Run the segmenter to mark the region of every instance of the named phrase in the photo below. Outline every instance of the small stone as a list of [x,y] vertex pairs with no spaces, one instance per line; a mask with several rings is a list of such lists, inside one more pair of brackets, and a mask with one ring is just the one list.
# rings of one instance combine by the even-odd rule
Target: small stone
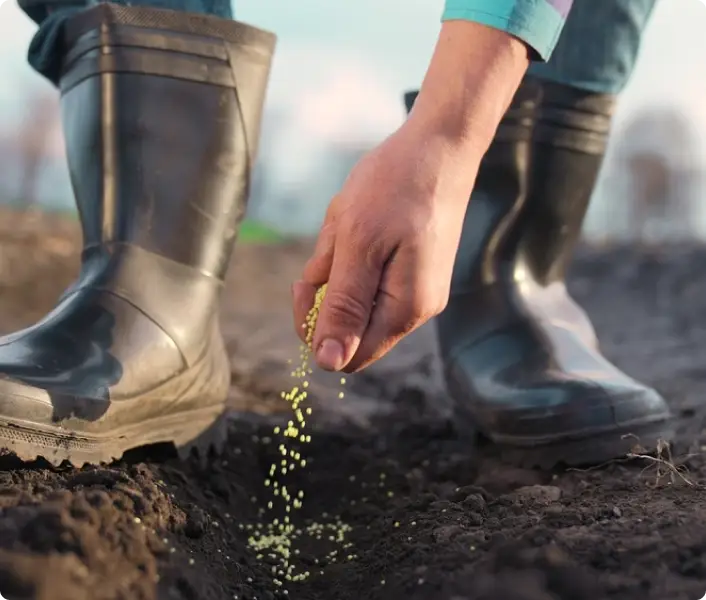
[[472,493],[467,496],[461,503],[465,508],[473,512],[483,512],[486,507],[486,503],[484,497],[477,493]]
[[433,537],[436,542],[441,544],[445,544],[451,541],[463,532],[463,528],[458,525],[447,525],[436,528],[433,532]]

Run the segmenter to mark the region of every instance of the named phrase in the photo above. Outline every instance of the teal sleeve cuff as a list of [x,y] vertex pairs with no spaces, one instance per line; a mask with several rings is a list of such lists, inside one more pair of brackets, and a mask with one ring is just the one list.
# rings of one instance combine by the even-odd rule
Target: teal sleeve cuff
[[533,49],[544,62],[550,58],[565,23],[565,18],[546,0],[446,0],[442,21],[455,20],[467,20],[495,28],[508,33],[520,39]]

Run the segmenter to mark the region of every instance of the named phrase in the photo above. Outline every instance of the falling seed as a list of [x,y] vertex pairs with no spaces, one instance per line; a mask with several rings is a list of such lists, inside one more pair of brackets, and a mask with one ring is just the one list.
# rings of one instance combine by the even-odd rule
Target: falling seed
[[[274,434],[281,440],[278,450],[281,458],[271,465],[265,487],[272,491],[271,498],[266,505],[268,511],[273,511],[276,504],[278,512],[283,509],[285,515],[283,519],[274,515],[269,523],[260,522],[254,527],[246,528],[252,533],[248,539],[248,546],[256,552],[256,556],[260,561],[265,554],[277,564],[272,566],[273,580],[285,595],[289,594],[288,590],[282,587],[283,581],[298,582],[306,580],[310,575],[309,571],[297,572],[291,558],[299,555],[299,550],[293,546],[304,536],[317,540],[327,539],[346,548],[353,546],[346,543],[346,536],[351,528],[338,519],[331,520],[326,513],[322,514],[323,522],[310,524],[303,529],[295,528],[290,521],[289,512],[301,508],[304,494],[301,490],[291,490],[279,477],[288,475],[298,468],[305,468],[308,463],[300,448],[292,447],[291,443],[311,444],[311,436],[302,432],[306,427],[306,416],[312,415],[312,408],[306,405],[308,398],[306,389],[309,385],[308,376],[313,372],[310,367],[312,342],[318,314],[326,289],[325,284],[317,291],[313,306],[302,325],[305,330],[305,342],[300,349],[300,363],[290,373],[298,382],[290,391],[281,393],[281,398],[290,404],[293,419],[288,421],[286,428],[273,427]],[[259,507],[258,514],[262,518],[267,510]],[[271,439],[263,436],[263,444]],[[357,556],[349,553],[350,561]],[[318,559],[313,559],[318,565]],[[343,397],[342,391],[338,396]]]

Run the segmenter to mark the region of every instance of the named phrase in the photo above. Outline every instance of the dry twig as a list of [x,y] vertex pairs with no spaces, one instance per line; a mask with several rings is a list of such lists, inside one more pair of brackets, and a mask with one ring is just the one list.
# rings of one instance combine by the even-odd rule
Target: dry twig
[[[639,438],[631,434],[626,434],[623,439],[633,437],[637,442],[625,457],[608,461],[599,465],[583,469],[573,468],[569,471],[586,472],[601,469],[609,465],[625,463],[637,460],[642,460],[650,463],[641,471],[641,475],[651,468],[655,468],[655,480],[652,486],[659,487],[665,477],[669,477],[669,483],[673,484],[680,481],[691,487],[696,487],[696,483],[688,477],[688,468],[682,464],[676,464],[672,455],[670,443],[660,439],[657,443],[657,447],[652,450],[648,450],[639,443]],[[683,462],[696,455],[690,454],[682,458]]]

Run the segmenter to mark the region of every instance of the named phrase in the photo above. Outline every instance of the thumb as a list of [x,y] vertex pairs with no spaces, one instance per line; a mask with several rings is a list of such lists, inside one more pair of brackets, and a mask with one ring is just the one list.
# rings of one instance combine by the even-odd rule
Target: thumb
[[368,326],[387,256],[382,245],[374,242],[365,246],[355,243],[346,236],[341,236],[337,241],[326,293],[319,312],[313,343],[317,364],[325,370],[336,371],[344,369],[354,356]]

